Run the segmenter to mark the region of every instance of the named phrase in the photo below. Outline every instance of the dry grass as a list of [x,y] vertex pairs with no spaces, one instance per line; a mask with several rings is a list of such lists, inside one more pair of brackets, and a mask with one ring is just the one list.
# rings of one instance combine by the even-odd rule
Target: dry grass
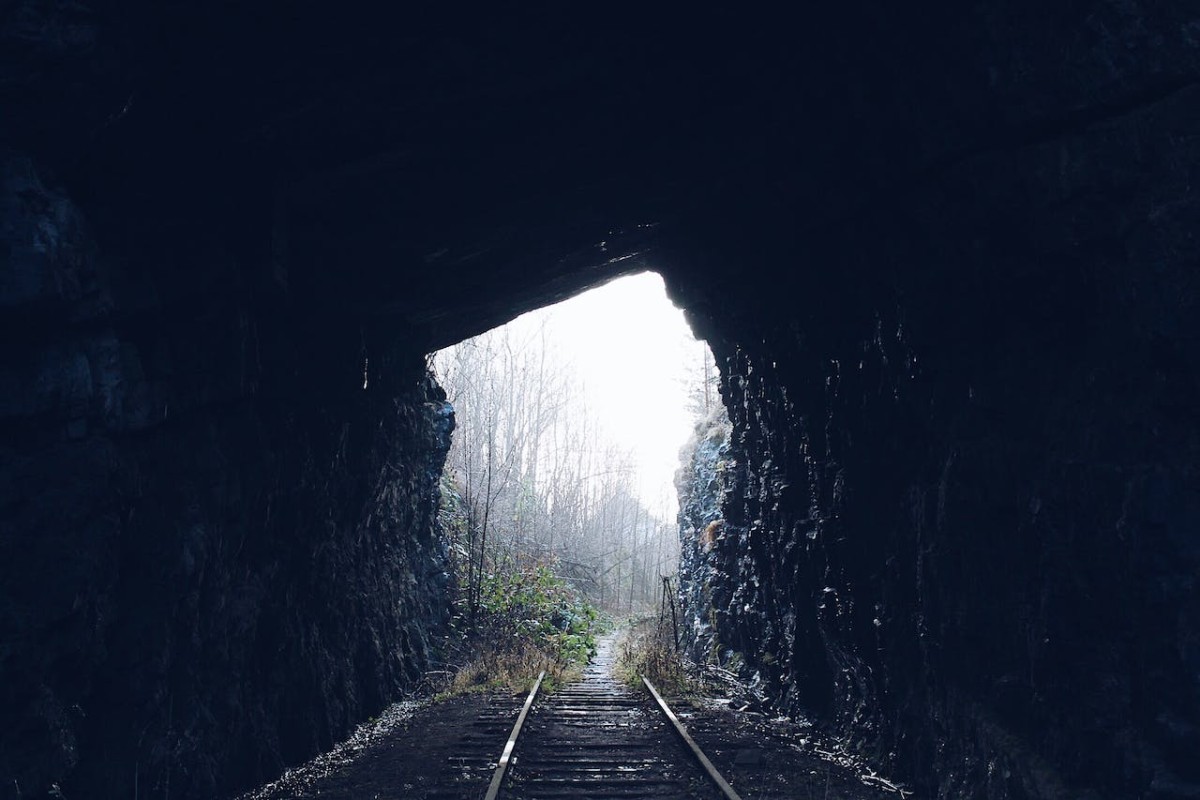
[[675,649],[669,625],[663,625],[653,618],[632,621],[620,639],[618,659],[614,669],[616,676],[628,685],[641,689],[641,677],[647,677],[660,692],[674,696],[693,693],[699,689],[697,682],[689,673],[684,658]]
[[542,688],[542,692],[553,692],[559,687],[580,677],[583,668],[578,664],[565,664],[535,647],[525,647],[519,649],[500,652],[489,651],[481,653],[456,671],[440,696],[447,697],[473,692],[504,688],[515,693],[527,692],[541,670],[547,673]]

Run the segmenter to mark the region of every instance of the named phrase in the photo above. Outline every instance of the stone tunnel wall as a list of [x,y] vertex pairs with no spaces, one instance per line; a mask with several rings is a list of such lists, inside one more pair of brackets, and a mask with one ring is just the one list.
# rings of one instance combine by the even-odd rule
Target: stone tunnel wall
[[[1200,94],[1192,87],[1133,110],[1019,147],[978,154],[776,251],[745,242],[726,251],[731,269],[758,258],[780,277],[779,289],[694,306],[690,317],[718,354],[733,432],[725,466],[724,529],[691,573],[707,577],[719,637],[766,678],[779,708],[813,715],[926,796],[945,798],[1200,798],[1200,607],[1198,599],[1200,504],[1200,311],[1196,131]],[[685,598],[702,595],[684,580]],[[699,470],[713,454],[701,448]]]
[[0,673],[0,796],[36,796],[58,783],[66,797],[146,796],[212,798],[269,777],[328,746],[412,685],[430,661],[432,639],[445,619],[445,547],[436,530],[436,487],[453,423],[441,391],[426,375],[419,354],[364,353],[364,332],[332,313],[314,318],[265,287],[246,284],[245,251],[223,251],[213,231],[182,233],[176,247],[155,250],[162,263],[153,279],[138,273],[139,263],[102,257],[75,205],[44,178],[30,159],[7,152],[0,176],[1,325],[0,392],[5,445],[0,450]]
[[729,654],[728,643],[738,638],[730,627],[728,611],[733,582],[731,573],[714,553],[718,540],[725,534],[722,503],[729,486],[728,473],[730,424],[723,407],[717,407],[695,424],[693,436],[681,451],[681,465],[674,478],[679,504],[680,564],[678,573],[681,623],[680,646],[694,660],[700,663],[727,663]]
[[[729,597],[713,593],[718,633],[767,677],[779,706],[813,714],[932,796],[1006,798],[1200,797],[1197,554],[1197,149],[1200,24],[1189,4],[1130,0],[954,2],[924,10],[873,0],[807,6],[802,26],[727,14],[664,14],[652,24],[556,25],[544,14],[454,15],[444,37],[411,20],[248,5],[18,1],[0,23],[0,138],[6,150],[0,204],[3,448],[0,454],[0,792],[35,793],[61,780],[68,796],[149,786],[200,797],[303,757],[396,690],[421,665],[441,559],[427,523],[440,442],[437,391],[424,384],[420,352],[641,263],[653,262],[722,361],[732,428],[723,532],[708,553]],[[357,604],[376,585],[382,601]]]

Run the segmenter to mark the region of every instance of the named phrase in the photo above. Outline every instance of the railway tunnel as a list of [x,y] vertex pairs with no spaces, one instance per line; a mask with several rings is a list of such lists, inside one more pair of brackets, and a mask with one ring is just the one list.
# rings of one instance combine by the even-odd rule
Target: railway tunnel
[[442,19],[434,12],[231,6],[15,2],[0,23],[3,446],[0,457],[0,792],[9,797],[226,797],[323,749],[420,678],[446,614],[434,491],[451,428],[438,387],[425,376],[424,354],[622,274],[653,268],[716,356],[734,436],[724,529],[706,556],[720,579],[713,612],[722,640],[750,658],[780,713],[807,713],[930,798],[1200,797],[1200,653],[1196,243],[1200,20],[1187,6],[1129,2],[951,4],[926,13],[862,0],[783,19],[729,12],[570,19],[525,9]]

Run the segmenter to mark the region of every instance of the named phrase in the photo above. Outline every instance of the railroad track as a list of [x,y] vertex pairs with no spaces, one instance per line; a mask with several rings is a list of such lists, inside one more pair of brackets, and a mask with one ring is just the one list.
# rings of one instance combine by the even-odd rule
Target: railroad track
[[[240,800],[293,800],[298,797],[343,800],[509,800],[540,798],[712,798],[726,800],[730,797],[708,773],[646,687],[632,689],[614,681],[609,674],[615,647],[602,639],[597,657],[581,680],[550,696],[531,694],[523,705],[505,690],[458,697],[417,710],[402,727],[373,742],[318,761]],[[735,711],[714,698],[689,705],[685,718],[689,733],[746,800],[901,800],[912,793],[812,742],[810,726]],[[514,728],[519,728],[520,736],[508,746]]]
[[441,767],[434,787],[422,796],[424,800],[477,800],[483,793],[483,788],[497,771],[497,746],[513,729],[515,716],[510,696],[505,693],[494,693],[488,697],[484,706],[467,729],[456,731],[454,753]]
[[535,705],[539,687],[535,685],[516,721],[493,774],[485,800],[539,800],[609,798],[682,798],[740,800],[736,792],[727,784],[693,741],[651,684],[645,682],[646,692],[636,692],[611,678],[610,669],[615,658],[613,638],[600,641],[595,657],[586,669],[582,680],[565,688]]

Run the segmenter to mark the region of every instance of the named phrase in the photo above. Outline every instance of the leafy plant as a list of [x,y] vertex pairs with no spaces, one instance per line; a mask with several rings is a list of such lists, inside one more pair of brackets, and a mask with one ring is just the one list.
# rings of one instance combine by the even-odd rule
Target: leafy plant
[[547,563],[539,563],[523,568],[506,559],[482,575],[473,630],[468,627],[469,616],[465,598],[460,598],[457,620],[463,626],[462,639],[472,655],[469,664],[458,672],[454,688],[461,691],[475,685],[509,684],[518,689],[542,668],[546,670],[553,684],[562,681],[568,673],[586,663],[595,650],[595,638],[600,622],[599,611],[570,584],[555,575]]

